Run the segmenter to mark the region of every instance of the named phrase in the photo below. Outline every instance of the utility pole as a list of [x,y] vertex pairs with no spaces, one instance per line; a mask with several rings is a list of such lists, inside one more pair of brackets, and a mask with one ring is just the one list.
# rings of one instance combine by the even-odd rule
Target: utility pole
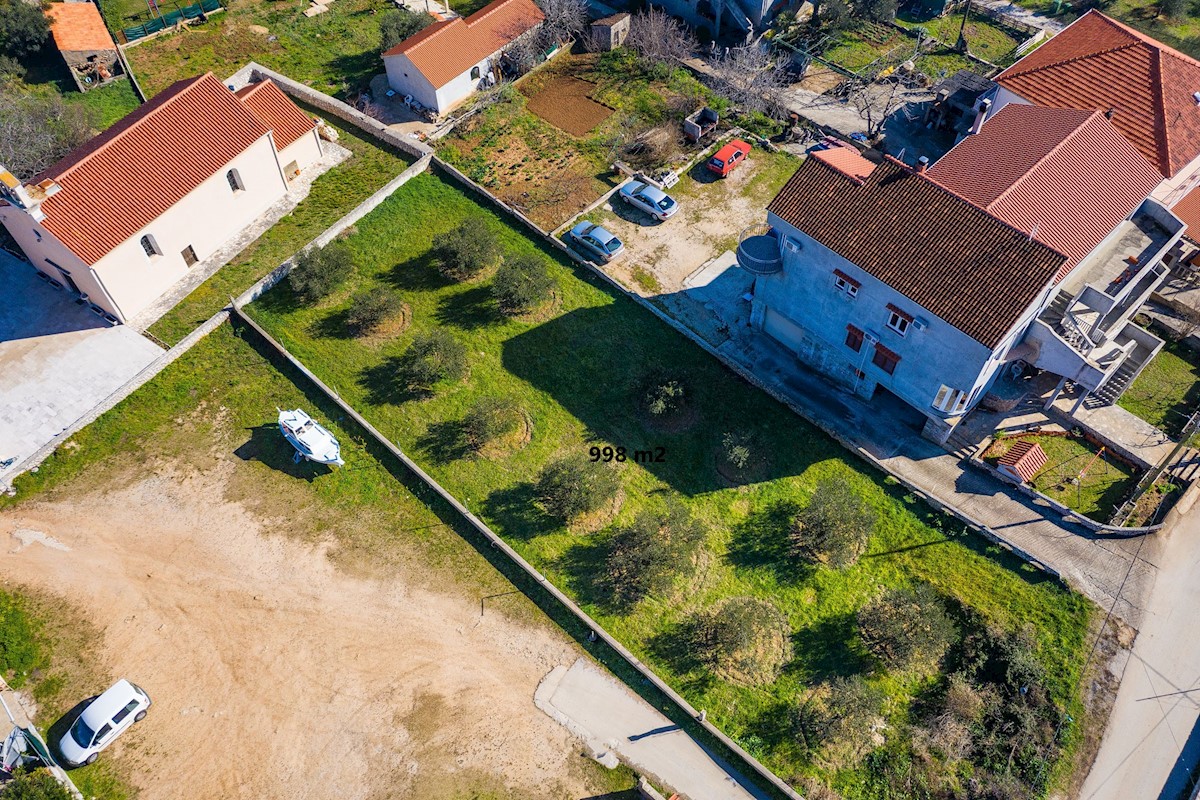
[[965,28],[970,15],[972,0],[967,0],[964,11],[963,18],[957,43],[955,48],[960,52],[966,54],[969,52],[969,46],[965,34]]

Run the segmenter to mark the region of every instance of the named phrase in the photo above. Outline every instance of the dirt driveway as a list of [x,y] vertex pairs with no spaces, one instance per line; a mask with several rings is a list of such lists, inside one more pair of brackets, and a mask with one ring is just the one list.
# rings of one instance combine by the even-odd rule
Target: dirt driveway
[[414,563],[382,577],[351,576],[328,559],[329,542],[308,543],[272,534],[273,520],[255,517],[243,504],[222,499],[235,465],[226,463],[201,472],[153,462],[123,484],[27,503],[0,515],[0,580],[58,593],[87,611],[104,635],[99,650],[111,676],[127,676],[146,688],[156,702],[149,716],[104,753],[146,798],[510,798],[583,798],[608,791],[601,769],[580,756],[580,747],[531,701],[538,682],[556,664],[571,664],[581,652],[554,627],[525,624],[490,608],[481,619],[478,595],[428,587]]
[[799,162],[791,156],[755,148],[748,159],[730,175],[723,179],[708,171],[703,158],[668,191],[680,204],[680,211],[665,222],[655,222],[651,217],[619,200],[616,196],[588,218],[600,223],[617,235],[626,245],[627,253],[605,269],[627,285],[647,296],[681,291],[687,277],[724,252],[735,250],[740,232],[749,226],[764,222],[766,206],[798,166]]

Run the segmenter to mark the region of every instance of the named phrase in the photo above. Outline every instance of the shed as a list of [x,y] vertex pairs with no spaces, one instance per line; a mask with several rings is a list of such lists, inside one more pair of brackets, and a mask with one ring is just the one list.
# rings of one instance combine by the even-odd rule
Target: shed
[[82,91],[104,84],[121,73],[117,49],[95,3],[85,1],[81,2],[61,2],[48,4],[45,12],[50,21],[51,33],[56,46],[67,65],[78,88]]
[[619,12],[594,21],[591,25],[592,39],[595,51],[609,51],[622,46],[628,37],[631,24],[631,15],[627,12]]
[[1020,482],[1030,482],[1049,460],[1039,444],[1025,440],[1014,443],[1007,453],[1000,458],[998,470],[1002,473]]

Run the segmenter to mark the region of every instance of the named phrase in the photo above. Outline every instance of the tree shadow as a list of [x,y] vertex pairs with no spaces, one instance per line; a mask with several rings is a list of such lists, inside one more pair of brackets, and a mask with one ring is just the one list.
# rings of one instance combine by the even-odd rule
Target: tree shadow
[[776,702],[767,706],[756,718],[752,730],[771,749],[785,747],[804,760],[802,749],[797,745],[795,732],[792,720],[793,705],[786,702]]
[[695,639],[696,623],[693,618],[681,621],[668,623],[662,630],[647,641],[647,648],[653,658],[667,664],[674,673],[679,676],[677,688],[686,692],[693,691],[701,692],[711,687],[717,682],[717,678],[705,668],[693,645]]
[[312,322],[309,327],[309,333],[315,337],[340,339],[347,340],[355,337],[350,328],[349,321],[349,309],[343,309],[326,315]]
[[728,556],[733,566],[748,569],[770,569],[781,583],[793,584],[801,581],[811,573],[812,567],[794,558],[790,552],[789,530],[792,520],[801,507],[798,503],[788,500],[776,502],[761,511],[754,513],[733,528]]
[[519,539],[528,540],[562,527],[562,523],[544,512],[536,500],[536,485],[531,482],[522,482],[508,488],[494,490],[483,502],[483,516],[495,522],[493,528],[507,536]]
[[277,424],[264,424],[249,429],[251,438],[234,450],[234,455],[244,461],[258,461],[276,471],[310,482],[320,477],[332,473],[330,465],[320,464],[302,458],[298,463],[295,459],[296,451],[284,437]]
[[698,161],[688,172],[689,177],[698,184],[705,185],[712,184],[722,180],[721,176],[708,169],[709,158],[705,158]]
[[363,369],[359,374],[358,383],[367,393],[367,402],[373,405],[402,404],[407,402],[429,398],[435,393],[432,387],[414,387],[407,384],[402,377],[405,361],[402,355],[387,357],[382,363]]
[[555,566],[563,571],[567,577],[566,583],[582,605],[595,605],[616,613],[627,613],[632,611],[633,606],[617,600],[607,588],[603,578],[605,563],[608,556],[610,540],[608,536],[602,535],[580,541],[567,549],[565,553],[556,560]]
[[504,318],[496,305],[488,286],[477,285],[441,298],[434,317],[440,325],[452,325],[464,330],[470,330],[501,322]]
[[397,289],[426,292],[424,291],[436,291],[452,285],[456,282],[443,275],[436,267],[436,257],[429,251],[419,257],[398,263],[382,278]]
[[417,448],[422,450],[438,463],[444,464],[468,457],[472,452],[467,442],[461,420],[449,420],[430,424],[425,431],[416,441]]
[[826,618],[794,633],[792,638],[794,652],[803,654],[803,658],[793,661],[785,670],[801,677],[807,684],[838,677],[847,677],[869,671],[874,665],[873,660],[865,653],[860,642],[855,614],[846,613]]

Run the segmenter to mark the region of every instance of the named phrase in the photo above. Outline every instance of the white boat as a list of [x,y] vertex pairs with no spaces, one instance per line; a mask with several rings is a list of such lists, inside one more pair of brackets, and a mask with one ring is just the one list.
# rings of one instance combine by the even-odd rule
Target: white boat
[[341,466],[345,463],[340,456],[340,446],[336,438],[327,430],[316,422],[303,410],[279,410],[279,425],[282,433],[296,450],[296,461],[307,459],[317,463]]

